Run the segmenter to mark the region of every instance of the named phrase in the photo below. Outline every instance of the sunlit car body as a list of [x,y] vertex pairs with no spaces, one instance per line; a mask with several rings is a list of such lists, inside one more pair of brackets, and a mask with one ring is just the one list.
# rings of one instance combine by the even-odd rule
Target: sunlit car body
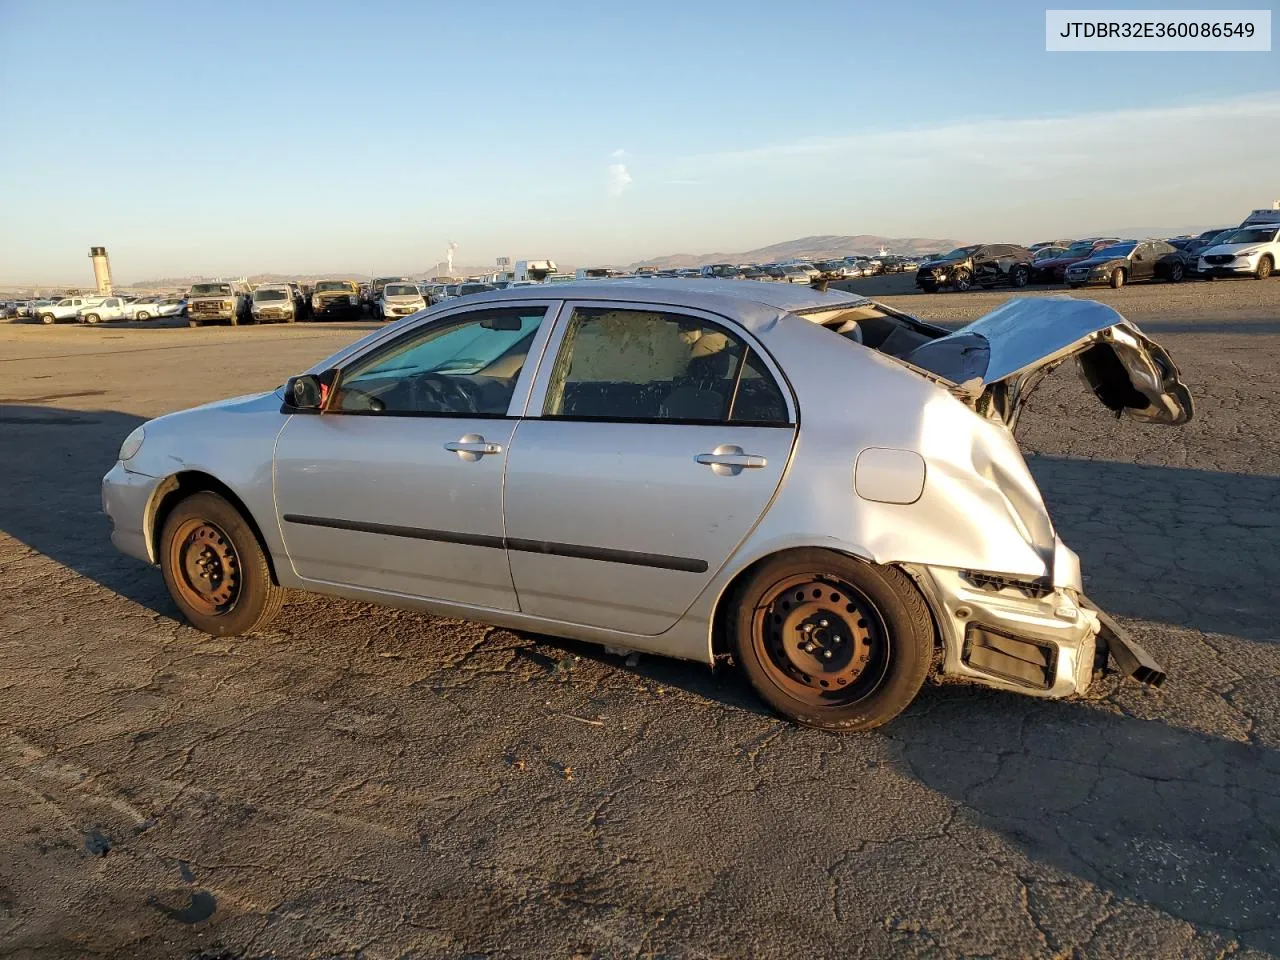
[[785,715],[828,729],[860,729],[888,720],[910,701],[938,657],[940,673],[1039,696],[1058,697],[1085,691],[1103,648],[1131,675],[1157,683],[1163,672],[1084,598],[1078,558],[1058,537],[1011,429],[1042,371],[1073,357],[1105,407],[1141,422],[1179,424],[1191,417],[1191,400],[1169,355],[1106,305],[1065,297],[1016,300],[953,334],[849,293],[788,284],[634,279],[512,289],[455,300],[379,329],[276,390],[161,417],[130,434],[102,487],[116,547],[161,568],[171,593],[190,622],[215,635],[256,630],[277,611],[283,587],[307,590],[705,662],[729,650],[764,698]]

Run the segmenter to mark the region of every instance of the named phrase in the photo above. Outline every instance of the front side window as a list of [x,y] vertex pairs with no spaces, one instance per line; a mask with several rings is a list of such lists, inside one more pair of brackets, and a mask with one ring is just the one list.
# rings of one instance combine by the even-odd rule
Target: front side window
[[506,415],[519,376],[533,340],[545,314],[545,307],[533,306],[468,312],[461,317],[445,318],[420,327],[354,363],[342,372],[335,395],[326,408],[326,412],[367,413],[390,415]]
[[543,416],[576,419],[630,421],[735,422],[784,426],[788,421],[786,403],[770,372],[741,339],[715,323],[689,316],[658,311],[579,307],[574,310],[548,386]]

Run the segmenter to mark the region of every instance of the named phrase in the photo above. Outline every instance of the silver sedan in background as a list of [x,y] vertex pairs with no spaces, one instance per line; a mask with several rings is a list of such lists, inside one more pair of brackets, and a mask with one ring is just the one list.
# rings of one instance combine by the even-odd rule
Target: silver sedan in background
[[1129,676],[1161,683],[1162,669],[1084,595],[1078,558],[1058,537],[1011,429],[1043,371],[1073,357],[1104,407],[1137,421],[1175,425],[1192,417],[1191,399],[1167,353],[1107,305],[1068,298],[1015,300],[953,333],[852,294],[797,285],[655,279],[587,282],[486,293],[453,300],[378,330],[274,390],[161,417],[129,434],[102,488],[118,549],[159,567],[176,605],[195,627],[218,636],[260,630],[276,614],[289,587],[705,662],[729,653],[765,702],[796,721],[831,730],[861,730],[888,721],[912,701],[930,671],[1045,698],[1084,692],[1107,653]]

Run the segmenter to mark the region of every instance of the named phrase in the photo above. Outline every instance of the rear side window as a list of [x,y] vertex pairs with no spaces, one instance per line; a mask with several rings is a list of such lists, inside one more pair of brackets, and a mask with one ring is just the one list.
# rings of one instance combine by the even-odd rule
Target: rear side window
[[766,366],[736,334],[710,321],[671,312],[576,307],[550,378],[543,416],[612,421],[722,423],[787,425],[787,406],[776,382]]

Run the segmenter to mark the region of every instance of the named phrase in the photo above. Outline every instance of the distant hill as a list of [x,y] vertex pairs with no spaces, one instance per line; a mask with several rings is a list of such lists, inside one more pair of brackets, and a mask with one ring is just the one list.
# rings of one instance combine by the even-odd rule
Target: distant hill
[[893,253],[907,256],[948,251],[957,245],[949,239],[919,238],[894,238],[875,235],[817,235],[778,243],[756,249],[738,252],[719,252],[703,254],[674,254],[641,261],[634,266],[654,266],[660,268],[692,267],[717,262],[741,263],[768,262],[797,257],[810,257],[816,259],[836,258],[857,254],[875,254],[882,246]]

